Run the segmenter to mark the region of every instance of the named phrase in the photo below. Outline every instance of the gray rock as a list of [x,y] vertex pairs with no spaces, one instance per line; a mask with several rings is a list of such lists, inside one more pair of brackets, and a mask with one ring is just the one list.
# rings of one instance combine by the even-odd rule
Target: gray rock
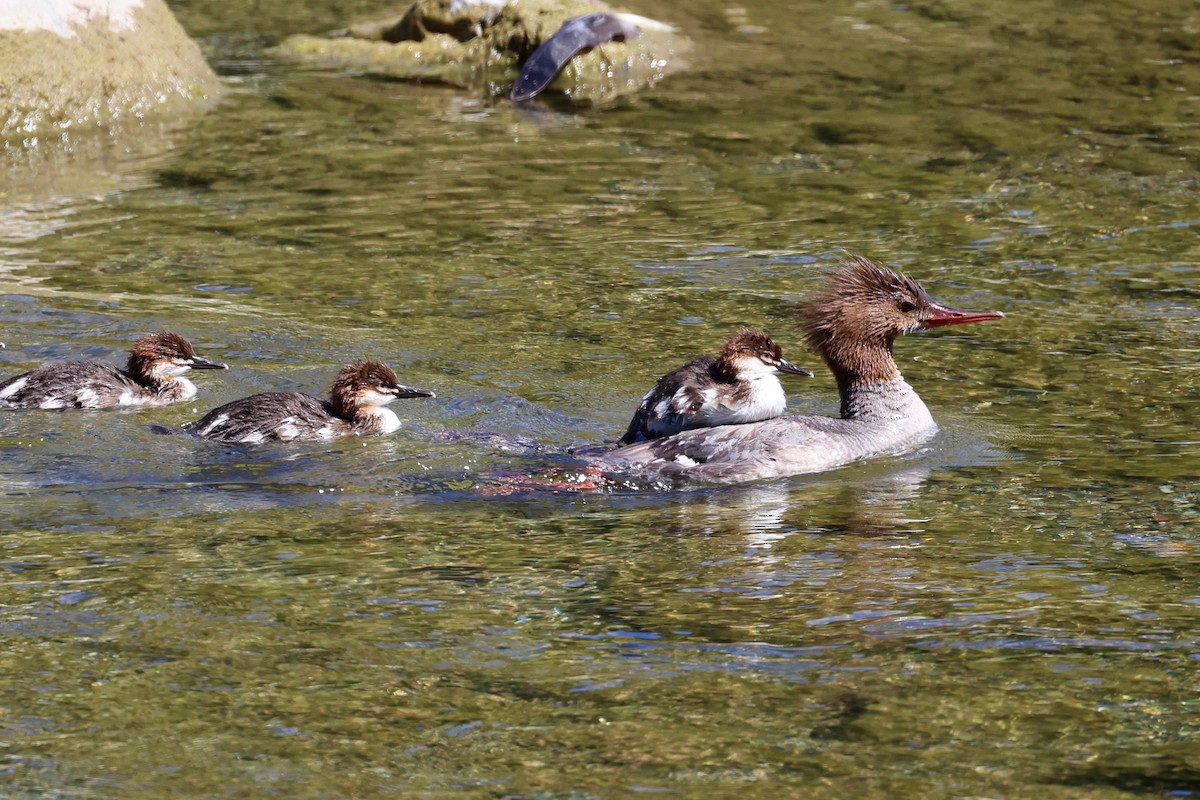
[[220,83],[195,44],[190,40],[162,0],[10,0],[0,5],[0,139],[32,142],[55,132],[91,124],[116,122],[124,119],[168,115],[184,108],[210,102],[220,94]]

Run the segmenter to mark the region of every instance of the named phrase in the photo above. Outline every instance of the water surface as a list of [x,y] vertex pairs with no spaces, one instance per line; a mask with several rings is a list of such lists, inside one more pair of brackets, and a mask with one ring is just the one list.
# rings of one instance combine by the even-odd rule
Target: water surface
[[[75,137],[68,152],[9,153],[0,207],[0,376],[74,355],[116,359],[139,332],[170,326],[232,370],[197,375],[200,397],[183,407],[120,412],[0,414],[0,736],[6,795],[16,797],[687,797],[1186,797],[1200,793],[1200,616],[1197,262],[1200,14],[1172,4],[994,3],[979,11],[940,3],[649,4],[632,10],[674,22],[698,43],[692,70],[606,112],[517,109],[461,90],[294,67],[266,57],[273,42],[390,10],[384,2],[174,3],[231,91],[212,113],[132,146],[120,138]],[[773,332],[793,362],[815,367],[794,326],[794,308],[848,249],[899,266],[952,306],[1004,310],[1006,321],[900,340],[897,359],[945,429],[921,452],[829,473],[728,488],[600,494],[497,492],[505,478],[570,462],[445,431],[530,437],[552,449],[619,436],[641,395],[659,375],[748,323]],[[288,447],[227,447],[150,433],[257,390],[323,391],[340,364],[370,354],[439,397],[395,404],[406,426],[391,438]],[[788,382],[795,411],[836,412],[832,379]]]

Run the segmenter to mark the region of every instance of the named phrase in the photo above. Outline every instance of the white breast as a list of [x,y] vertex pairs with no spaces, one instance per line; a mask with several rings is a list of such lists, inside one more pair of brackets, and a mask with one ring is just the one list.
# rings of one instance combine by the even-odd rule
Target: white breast
[[377,419],[381,427],[381,434],[389,434],[394,432],[401,427],[401,423],[397,415],[389,409],[380,406],[364,408],[364,413],[369,413]]
[[703,415],[703,424],[696,427],[706,427],[730,424],[739,424],[764,420],[780,416],[786,411],[786,396],[782,386],[774,374],[759,376],[750,381],[752,389],[746,401],[731,408],[716,404],[706,404],[697,417]]

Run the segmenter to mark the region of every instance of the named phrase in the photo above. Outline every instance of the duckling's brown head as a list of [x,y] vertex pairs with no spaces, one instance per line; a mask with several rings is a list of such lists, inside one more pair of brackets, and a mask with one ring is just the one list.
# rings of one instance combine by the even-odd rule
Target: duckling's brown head
[[372,360],[357,360],[340,370],[331,387],[330,398],[335,414],[346,419],[354,418],[363,408],[383,406],[398,398],[421,397],[436,397],[433,392],[401,384],[396,373],[389,367],[381,362]]
[[726,340],[718,358],[718,362],[722,371],[732,376],[762,371],[791,373],[811,377],[813,373],[795,366],[783,357],[781,346],[764,332],[748,328],[742,328]]
[[159,331],[142,336],[136,340],[129,351],[127,371],[136,378],[151,382],[158,382],[181,375],[191,369],[229,369],[226,364],[215,362],[198,356],[189,341],[177,333],[166,331]]

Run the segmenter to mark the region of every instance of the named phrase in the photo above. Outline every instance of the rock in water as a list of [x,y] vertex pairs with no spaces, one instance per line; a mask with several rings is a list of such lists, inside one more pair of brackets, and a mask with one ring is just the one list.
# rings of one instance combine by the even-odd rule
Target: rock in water
[[[540,77],[549,70],[547,81],[573,102],[603,104],[645,88],[684,67],[682,57],[691,47],[690,41],[665,24],[634,15],[616,12],[600,0],[524,0],[508,3],[501,0],[418,0],[400,16],[349,27],[330,38],[295,36],[283,41],[277,52],[300,60],[393,77],[437,81],[466,88],[482,87],[489,96],[507,94],[520,66],[532,59]],[[552,42],[552,58],[534,57],[542,46]]]

